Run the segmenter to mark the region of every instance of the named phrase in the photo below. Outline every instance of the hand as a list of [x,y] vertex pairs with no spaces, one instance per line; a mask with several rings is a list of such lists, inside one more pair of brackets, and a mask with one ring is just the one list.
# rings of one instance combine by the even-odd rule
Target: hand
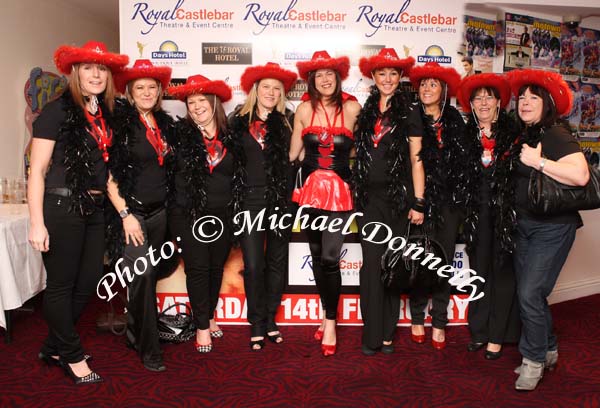
[[419,212],[413,209],[410,209],[408,214],[408,218],[411,223],[417,225],[421,225],[424,221],[424,213]]
[[538,169],[542,158],[541,155],[541,149],[542,151],[541,143],[538,143],[535,148],[533,148],[526,144],[522,144],[522,149],[520,155],[520,159],[522,163],[526,165],[535,169]]
[[30,225],[29,235],[28,239],[30,243],[34,250],[38,250],[42,252],[47,252],[49,249],[49,235],[46,227],[42,223],[42,225]]
[[125,238],[125,242],[128,246],[130,239],[134,246],[141,246],[144,242],[144,235],[139,222],[132,214],[131,214],[121,220],[123,221],[123,227]]

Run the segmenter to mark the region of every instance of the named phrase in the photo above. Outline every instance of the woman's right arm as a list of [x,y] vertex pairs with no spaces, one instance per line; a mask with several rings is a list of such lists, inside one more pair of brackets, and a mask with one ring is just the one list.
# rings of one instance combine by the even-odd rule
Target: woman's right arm
[[56,142],[53,140],[37,138],[33,138],[31,146],[30,172],[28,182],[27,193],[30,222],[29,235],[28,239],[33,248],[46,253],[49,249],[49,235],[44,221],[43,210],[43,205],[45,185],[45,178]]
[[290,163],[297,159],[301,161],[304,157],[304,148],[302,140],[302,132],[304,128],[304,119],[307,115],[310,108],[310,102],[304,102],[299,105],[294,117],[294,122],[293,131],[291,139],[289,157]]

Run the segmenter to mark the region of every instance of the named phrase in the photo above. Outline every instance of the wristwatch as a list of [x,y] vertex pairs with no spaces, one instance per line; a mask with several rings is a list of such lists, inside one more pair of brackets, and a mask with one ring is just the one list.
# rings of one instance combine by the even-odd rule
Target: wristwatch
[[119,216],[123,219],[130,215],[131,213],[128,207],[125,207],[123,210],[119,211]]
[[546,158],[542,158],[539,165],[539,171],[543,173],[544,167],[546,163],[547,159]]

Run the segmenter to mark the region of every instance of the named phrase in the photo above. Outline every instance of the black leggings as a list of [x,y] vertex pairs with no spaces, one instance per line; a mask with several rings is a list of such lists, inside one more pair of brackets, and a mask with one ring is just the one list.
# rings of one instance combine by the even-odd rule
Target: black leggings
[[[130,239],[130,244],[125,246],[123,253],[122,271],[126,266],[134,278],[128,285],[127,330],[127,340],[135,347],[143,362],[148,363],[162,362],[157,325],[157,316],[156,285],[159,265],[153,266],[147,254],[151,245],[154,250],[156,260],[160,254],[160,249],[166,240],[167,224],[166,210],[164,208],[157,213],[145,218],[137,214],[133,214],[139,222],[144,235],[144,244],[135,247]],[[145,257],[147,265],[144,272],[140,276],[135,272],[136,260]],[[142,261],[137,261],[138,270],[142,269]]]
[[104,238],[104,216],[102,207],[97,207],[95,212],[87,217],[68,211],[69,199],[61,196],[46,194],[44,198],[43,209],[45,223],[50,239],[50,250],[42,254],[47,274],[47,282],[43,302],[43,313],[49,328],[49,332],[41,351],[48,355],[58,355],[68,363],[75,363],[83,360],[84,354],[75,325],[95,288],[103,272]]
[[[284,284],[284,275],[288,267],[289,231],[283,231],[283,237],[278,237],[272,230],[258,231],[253,229],[248,233],[244,232],[240,240],[244,264],[244,284],[248,308],[247,315],[248,321],[251,325],[251,337],[257,337],[264,336],[266,332],[277,331],[278,329],[275,323],[275,316],[280,305]],[[258,210],[248,210],[252,219],[257,216]]]
[[[185,264],[186,284],[195,322],[199,330],[209,329],[209,320],[214,318],[214,313],[218,302],[223,274],[223,269],[230,252],[231,244],[230,228],[226,211],[210,211],[205,215],[217,217],[221,221],[223,228],[221,236],[215,242],[200,242],[193,236],[191,223],[183,208],[176,207],[169,214],[169,226],[173,238],[180,237],[178,244],[182,250],[181,255]],[[210,236],[215,232],[214,228],[217,224],[205,223],[202,228],[206,236]]]
[[[425,310],[428,300],[428,293],[432,291],[432,307],[430,312],[432,319],[432,327],[440,329],[444,329],[448,322],[447,312],[451,291],[451,286],[448,282],[448,279],[442,279],[442,282],[432,288],[412,288],[410,296],[410,308],[412,323],[414,325],[423,325],[425,318]],[[433,234],[435,239],[439,242],[444,249],[447,257],[447,264],[451,265],[454,257],[458,229],[462,219],[461,211],[457,209],[451,209],[447,207],[441,207],[441,213],[444,219],[443,225]]]
[[[309,227],[306,231],[308,236],[310,252],[312,257],[313,273],[318,291],[320,296],[326,319],[335,320],[337,316],[337,312],[341,288],[340,253],[345,237],[341,232],[335,232],[314,230]],[[309,216],[309,220],[311,224],[316,217],[323,216],[328,217],[327,224],[334,218],[339,218],[343,220],[340,229],[342,229],[352,212],[336,212],[316,209],[312,209]]]

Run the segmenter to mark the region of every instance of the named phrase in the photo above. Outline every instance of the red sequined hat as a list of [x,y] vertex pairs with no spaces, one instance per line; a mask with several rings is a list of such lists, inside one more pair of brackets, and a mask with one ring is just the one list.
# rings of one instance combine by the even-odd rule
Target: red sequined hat
[[510,87],[506,78],[502,75],[491,73],[482,73],[465,77],[460,84],[457,96],[459,102],[462,108],[465,112],[470,112],[471,110],[470,100],[472,92],[477,89],[487,87],[496,89],[500,95],[500,105],[502,109],[507,105],[510,100]]
[[570,111],[573,101],[573,95],[567,84],[559,73],[533,69],[518,69],[510,71],[506,74],[513,93],[518,99],[518,93],[521,87],[528,85],[537,85],[542,87],[549,92],[554,102],[559,115],[565,115]]
[[296,63],[299,72],[299,76],[304,80],[308,80],[308,73],[321,69],[331,69],[337,71],[340,75],[342,80],[347,79],[350,67],[350,63],[348,57],[344,56],[337,58],[333,58],[325,51],[318,51],[313,54],[311,61],[300,61]]
[[108,52],[105,44],[97,41],[88,41],[83,47],[79,47],[64,45],[58,47],[54,54],[54,60],[57,67],[60,72],[67,75],[71,73],[73,65],[79,63],[93,63],[105,65],[113,72],[114,72],[125,66],[129,61],[129,56],[118,54]]
[[394,48],[382,48],[378,54],[370,57],[362,57],[359,62],[359,69],[364,76],[371,78],[373,70],[383,68],[395,68],[399,70],[403,76],[407,76],[415,62],[414,57],[408,57],[404,59],[399,58]]
[[249,93],[254,83],[263,79],[270,78],[278,80],[282,82],[286,93],[291,89],[297,78],[297,74],[295,72],[284,69],[277,63],[269,62],[263,66],[254,66],[246,68],[242,75],[240,80],[242,88],[247,95]]
[[455,69],[450,67],[443,67],[435,62],[427,62],[425,65],[413,67],[409,75],[410,80],[414,88],[418,89],[422,79],[432,78],[437,79],[446,83],[448,90],[448,96],[452,96],[456,95],[461,78]]
[[186,83],[182,85],[174,86],[167,88],[167,92],[174,97],[185,102],[186,98],[191,95],[198,94],[213,94],[219,97],[222,103],[232,99],[232,92],[230,87],[222,80],[215,80],[213,81],[201,75],[194,75],[187,78]]
[[116,88],[118,92],[124,93],[127,84],[132,80],[144,78],[151,78],[160,82],[163,90],[168,88],[172,70],[170,67],[162,66],[154,66],[150,60],[144,59],[137,59],[132,68],[125,68],[115,74],[114,79]]

